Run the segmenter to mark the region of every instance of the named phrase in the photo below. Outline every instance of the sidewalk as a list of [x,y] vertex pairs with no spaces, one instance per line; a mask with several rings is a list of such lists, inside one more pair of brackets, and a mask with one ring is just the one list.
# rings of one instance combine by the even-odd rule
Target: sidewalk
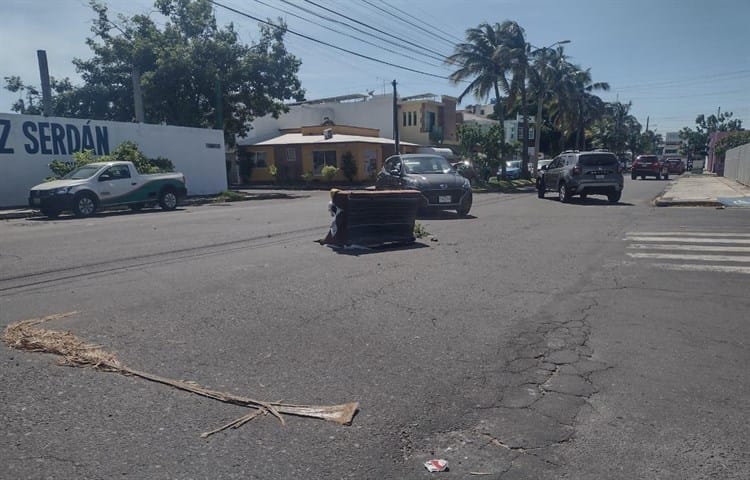
[[[235,191],[246,197],[242,201],[297,198],[305,195],[308,192],[302,191],[289,192],[291,191],[265,189],[260,191],[247,189],[239,189]],[[27,218],[41,215],[38,210],[34,210],[29,208],[4,208],[0,207],[0,220]],[[210,204],[222,204],[230,202],[223,202],[214,196],[192,196],[186,198],[180,202],[179,207],[196,206]],[[118,207],[121,209],[127,209],[127,207]]]
[[654,206],[702,206],[706,207],[737,206],[750,206],[750,188],[730,179],[709,174],[684,174],[676,178],[667,185],[665,189],[654,201]]

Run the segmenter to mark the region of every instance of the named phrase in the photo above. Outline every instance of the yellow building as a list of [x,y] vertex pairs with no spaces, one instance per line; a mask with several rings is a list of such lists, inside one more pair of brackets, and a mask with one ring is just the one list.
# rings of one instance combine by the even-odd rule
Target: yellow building
[[437,95],[428,93],[401,98],[399,104],[399,124],[400,138],[405,141],[416,143],[422,145],[458,145],[457,128],[456,98],[442,95],[439,99]]
[[[338,125],[322,126],[304,126],[299,129],[283,130],[280,136],[254,144],[239,146],[238,154],[241,183],[278,181],[287,182],[301,182],[306,177],[313,180],[323,180],[322,168],[328,165],[336,166],[339,170],[333,180],[338,181],[346,180],[342,169],[345,159],[350,156],[356,167],[355,182],[373,181],[385,158],[395,153],[394,140],[380,137],[377,129]],[[418,145],[410,142],[400,142],[401,153],[415,153]],[[276,166],[277,174],[275,180],[268,169],[271,165]]]

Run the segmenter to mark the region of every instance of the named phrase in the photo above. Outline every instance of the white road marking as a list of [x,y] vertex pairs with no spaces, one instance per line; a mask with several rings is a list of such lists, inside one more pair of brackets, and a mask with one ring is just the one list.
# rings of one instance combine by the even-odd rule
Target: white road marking
[[681,236],[686,235],[694,237],[750,237],[750,233],[733,233],[719,232],[715,233],[699,232],[628,232],[625,236]]
[[685,271],[713,272],[728,273],[750,274],[750,267],[742,266],[713,265],[705,264],[679,264],[659,263],[651,264],[652,267],[662,268],[670,270]]
[[667,259],[671,260],[704,261],[735,262],[746,262],[750,263],[750,256],[711,255],[700,255],[678,254],[648,253],[628,253],[626,254],[632,258]]
[[685,237],[667,237],[645,236],[629,236],[626,240],[638,242],[664,242],[687,243],[712,243],[741,244],[746,244],[750,245],[750,239],[713,238]]
[[723,252],[728,253],[732,252],[737,253],[741,253],[743,252],[750,253],[750,247],[736,246],[720,246],[698,245],[686,245],[664,244],[641,244],[635,243],[630,245],[626,248],[633,249],[652,250],[685,251]]
[[[750,274],[750,266],[740,265],[750,263],[750,233],[714,232],[676,232],[629,232],[623,240],[628,243],[626,255],[632,259],[649,260],[649,267],[678,271],[731,273]],[[668,263],[663,261],[673,261]]]

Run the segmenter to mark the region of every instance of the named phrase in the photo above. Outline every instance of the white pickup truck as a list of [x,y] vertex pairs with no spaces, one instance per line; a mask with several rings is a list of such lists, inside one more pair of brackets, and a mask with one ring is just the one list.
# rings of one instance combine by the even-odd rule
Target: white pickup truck
[[54,218],[64,211],[72,211],[77,217],[85,217],[91,215],[100,208],[125,204],[135,211],[144,207],[158,204],[164,210],[174,210],[180,199],[187,194],[185,176],[179,173],[139,174],[132,162],[117,161],[90,163],[74,170],[61,179],[39,184],[30,189],[29,204],[33,209],[38,209],[47,217]]

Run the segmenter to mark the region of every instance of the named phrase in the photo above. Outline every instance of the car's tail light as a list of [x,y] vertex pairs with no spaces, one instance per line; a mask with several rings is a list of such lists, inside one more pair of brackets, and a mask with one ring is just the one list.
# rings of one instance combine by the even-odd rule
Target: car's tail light
[[572,177],[573,176],[581,175],[582,171],[582,169],[580,165],[575,165],[572,170],[571,173]]

